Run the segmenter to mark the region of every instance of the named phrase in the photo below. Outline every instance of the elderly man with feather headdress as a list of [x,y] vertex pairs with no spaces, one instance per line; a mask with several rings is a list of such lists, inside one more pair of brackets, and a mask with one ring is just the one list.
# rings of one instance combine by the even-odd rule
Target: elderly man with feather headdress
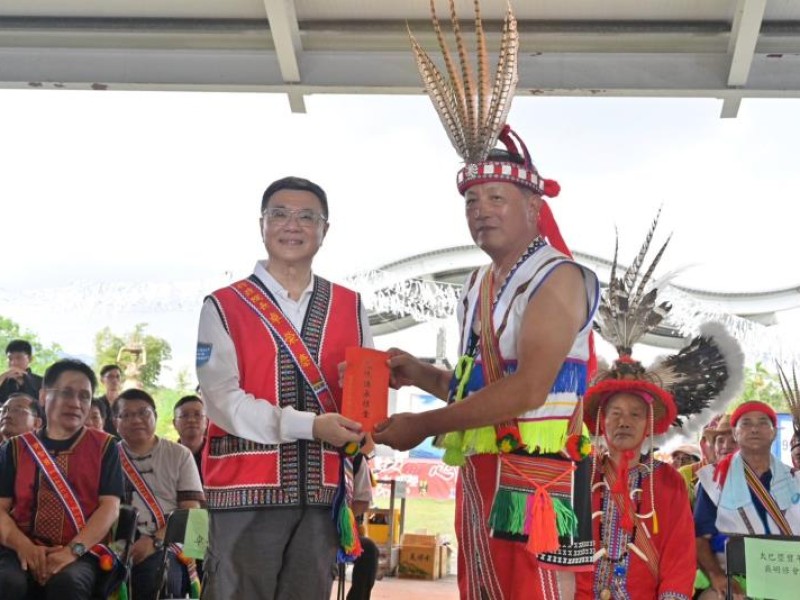
[[[668,243],[664,244],[638,283],[638,275],[657,224],[656,218],[634,263],[620,279],[616,277],[617,260],[615,255],[609,286],[602,298],[600,312],[600,334],[615,346],[619,356],[611,368],[600,373],[585,395],[585,422],[593,434],[602,437],[607,452],[596,453],[592,479],[592,502],[596,563],[593,575],[579,575],[577,598],[585,599],[687,600],[692,597],[696,563],[693,549],[687,543],[692,537],[693,522],[684,479],[674,468],[653,458],[652,437],[666,432],[680,415],[684,417],[710,409],[709,402],[724,403],[732,396],[742,369],[742,355],[735,341],[717,324],[706,324],[700,334],[677,354],[666,358],[647,369],[631,355],[636,342],[659,325],[671,308],[668,302],[657,303],[657,286],[648,290],[649,280]],[[644,455],[641,450],[649,439],[650,451]]]
[[[374,440],[402,449],[413,447],[429,436],[444,434],[445,461],[461,467],[457,491],[458,583],[462,599],[572,598],[574,588],[573,571],[590,568],[592,549],[588,496],[588,436],[584,436],[581,399],[589,370],[591,325],[599,293],[596,275],[573,261],[543,197],[558,195],[559,185],[540,176],[523,141],[504,123],[516,81],[517,39],[516,22],[509,8],[505,18],[500,59],[494,87],[490,86],[480,8],[475,3],[478,46],[478,78],[474,81],[452,1],[450,5],[463,70],[457,75],[434,12],[434,27],[444,53],[447,76],[441,74],[415,40],[413,46],[425,84],[465,165],[457,175],[458,190],[464,197],[467,223],[475,243],[490,257],[492,263],[471,273],[464,287],[458,313],[462,333],[461,356],[454,372],[442,371],[399,350],[392,350],[390,362],[395,385],[413,384],[450,403],[447,407],[419,414],[397,414],[379,428]],[[506,150],[493,149],[499,139]]]

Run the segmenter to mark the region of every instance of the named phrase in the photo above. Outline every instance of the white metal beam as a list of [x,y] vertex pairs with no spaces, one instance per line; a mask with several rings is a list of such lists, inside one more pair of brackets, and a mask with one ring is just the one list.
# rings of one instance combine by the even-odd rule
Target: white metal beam
[[[273,50],[189,49],[178,52],[171,49],[41,48],[0,48],[0,88],[144,90],[249,91],[280,93],[417,94],[423,90],[415,65],[406,52],[304,52],[300,58],[303,83],[286,84],[281,73]],[[759,55],[754,61],[747,88],[729,89],[723,76],[728,61],[725,54],[672,54],[554,53],[539,56],[521,55],[518,94],[558,96],[625,96],[726,98],[734,94],[749,98],[800,97],[800,55],[785,55],[779,59]]]
[[[729,87],[742,87],[747,84],[764,15],[767,0],[738,0],[734,16],[728,48],[731,59],[727,83]],[[724,102],[721,117],[726,118],[735,118],[738,113],[741,96],[734,98],[726,98]]]
[[736,95],[734,96],[729,96],[723,99],[723,104],[720,116],[722,118],[736,118],[741,104],[742,95]]
[[[267,15],[271,34],[282,78],[285,83],[296,84],[302,82],[298,56],[302,49],[302,45],[294,0],[263,0]],[[305,106],[302,94],[296,90],[289,93],[289,101],[292,112],[305,112]]]
[[728,86],[744,86],[747,82],[766,6],[766,0],[740,0],[738,8],[742,9],[740,18],[735,19],[736,29],[732,30],[731,36],[734,41],[731,59],[731,64],[728,79]]
[[764,19],[764,11],[767,6],[767,0],[738,0],[737,13],[741,8],[741,16],[735,20],[736,28],[731,31],[731,38],[733,45],[733,49],[731,53],[731,67],[728,76],[728,85],[734,87],[742,86],[746,84],[758,40],[758,34],[761,29],[761,23]]

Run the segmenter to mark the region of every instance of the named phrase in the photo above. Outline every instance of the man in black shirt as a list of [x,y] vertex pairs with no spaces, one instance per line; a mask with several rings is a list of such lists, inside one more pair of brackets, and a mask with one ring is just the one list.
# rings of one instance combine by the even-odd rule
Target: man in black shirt
[[104,432],[84,427],[96,383],[95,374],[87,364],[66,358],[55,363],[46,370],[40,398],[45,404],[48,425],[40,431],[15,437],[0,446],[0,588],[3,600],[21,600],[44,589],[46,597],[70,600],[89,600],[100,571],[98,559],[93,554],[107,538],[111,527],[118,515],[123,486],[119,455],[113,438]]
[[105,394],[96,399],[105,406],[105,415],[104,430],[115,437],[119,437],[113,417],[113,406],[122,391],[122,373],[120,367],[115,364],[107,364],[102,367],[100,373],[100,379],[105,389]]
[[32,346],[27,340],[11,340],[5,350],[8,361],[9,369],[0,375],[0,405],[4,404],[11,394],[21,392],[38,399],[43,378],[32,373],[29,367],[32,359]]

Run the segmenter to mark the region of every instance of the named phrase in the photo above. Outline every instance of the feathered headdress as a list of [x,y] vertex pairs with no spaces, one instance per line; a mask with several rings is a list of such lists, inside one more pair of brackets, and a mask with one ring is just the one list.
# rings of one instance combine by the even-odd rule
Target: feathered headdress
[[[458,64],[451,53],[435,10],[435,0],[429,0],[433,26],[444,60],[444,73],[440,70],[409,30],[413,50],[426,92],[430,97],[453,146],[465,163],[457,177],[457,186],[462,195],[472,185],[488,181],[506,181],[527,187],[540,195],[555,197],[561,189],[556,182],[542,178],[533,164],[527,148],[520,138],[506,123],[518,79],[518,59],[519,39],[516,20],[509,4],[504,18],[497,69],[492,78],[490,71],[488,53],[479,0],[474,0],[477,70],[473,67],[456,12],[454,0],[449,0],[450,16],[458,58]],[[499,140],[510,154],[521,157],[522,161],[490,159],[490,154]]]
[[736,394],[742,381],[743,356],[737,341],[718,323],[707,323],[701,327],[700,335],[694,338],[682,350],[646,368],[631,357],[633,345],[660,324],[671,310],[669,302],[658,302],[658,287],[649,282],[669,242],[663,244],[648,267],[644,270],[644,264],[658,221],[657,215],[636,258],[621,277],[617,276],[618,242],[611,271],[610,282],[601,299],[596,327],[601,335],[616,347],[619,357],[611,368],[597,374],[594,385],[588,390],[584,399],[586,421],[593,433],[598,434],[599,410],[608,398],[617,392],[637,393],[653,407],[653,433],[664,433],[673,424],[683,425],[681,419],[705,410],[717,412]]
[[800,386],[798,386],[798,382],[795,365],[793,363],[791,373],[792,376],[791,381],[780,364],[776,364],[777,368],[782,392],[788,404],[793,420],[794,438],[792,441],[792,449],[800,444]]
[[[657,300],[659,284],[651,284],[650,280],[669,242],[664,243],[648,267],[644,269],[645,260],[658,222],[659,211],[636,258],[621,277],[617,277],[618,239],[616,246],[609,284],[602,297],[598,313],[597,329],[604,338],[616,347],[619,357],[611,368],[597,374],[595,381],[584,396],[584,421],[594,435],[604,434],[602,412],[605,403],[616,394],[627,393],[640,397],[649,407],[649,436],[665,433],[673,423],[681,423],[678,417],[696,414],[708,408],[712,399],[732,399],[743,369],[743,356],[736,342],[719,324],[706,324],[701,329],[701,333],[679,352],[647,368],[631,357],[634,344],[660,324],[671,310],[671,304]],[[623,499],[626,506],[622,513],[621,526],[630,532],[636,519],[652,518],[653,532],[659,531],[654,492],[654,477],[649,478],[651,503],[649,514],[637,514],[627,491],[627,472],[629,461],[633,459],[633,450],[627,448],[618,464],[614,487],[609,489]],[[654,470],[653,457],[650,452],[650,473]],[[593,461],[592,482],[597,463]],[[611,447],[612,443],[606,436],[606,441]]]

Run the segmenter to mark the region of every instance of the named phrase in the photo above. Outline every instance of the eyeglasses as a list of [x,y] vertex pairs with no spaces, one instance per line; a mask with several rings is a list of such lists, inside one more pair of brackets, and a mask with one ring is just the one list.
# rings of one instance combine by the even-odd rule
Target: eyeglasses
[[184,420],[195,419],[200,420],[206,417],[206,414],[202,412],[187,412],[189,413],[184,413],[176,415],[175,418],[177,420]]
[[53,392],[62,399],[67,400],[78,398],[80,402],[87,404],[91,402],[92,398],[92,393],[87,390],[75,390],[71,388],[50,388],[47,390]]
[[24,413],[33,414],[33,413],[30,409],[20,406],[5,406],[0,406],[0,416],[8,414],[20,415]]
[[279,227],[286,226],[293,217],[298,226],[309,229],[327,221],[326,217],[309,209],[303,209],[293,210],[281,207],[267,208],[262,214],[269,224]]
[[149,408],[136,411],[126,412],[119,413],[117,417],[119,420],[128,421],[126,420],[138,419],[145,420],[149,418],[153,413],[152,409]]

